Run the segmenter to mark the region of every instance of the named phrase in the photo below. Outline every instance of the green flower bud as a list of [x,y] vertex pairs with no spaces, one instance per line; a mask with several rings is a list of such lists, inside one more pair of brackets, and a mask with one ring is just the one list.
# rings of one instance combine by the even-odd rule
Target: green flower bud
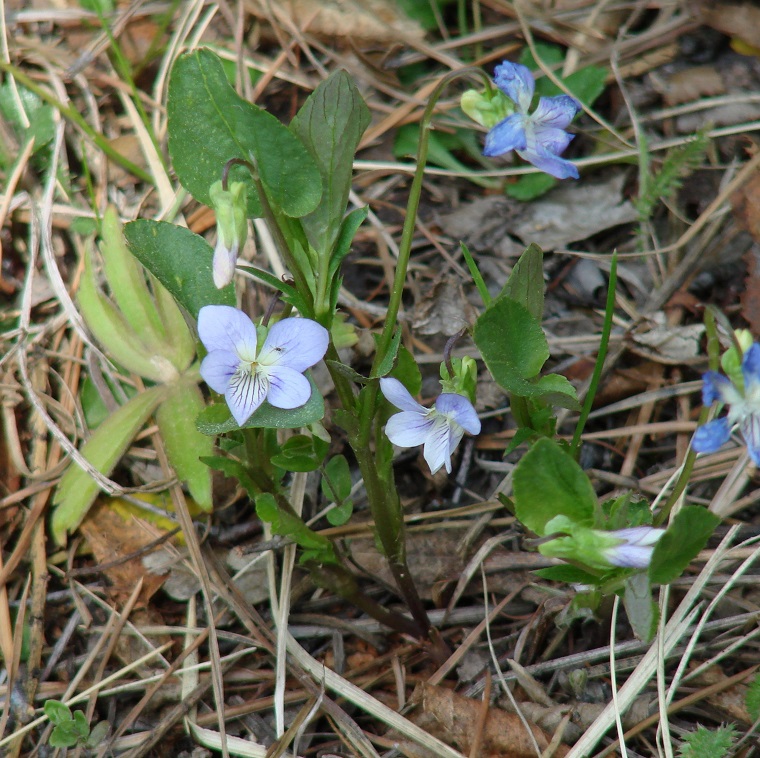
[[214,252],[213,267],[214,282],[217,288],[222,288],[232,281],[238,255],[244,244],[247,236],[247,188],[243,182],[230,182],[228,190],[224,190],[221,181],[217,181],[210,188],[211,207],[215,210],[217,225],[217,244]]

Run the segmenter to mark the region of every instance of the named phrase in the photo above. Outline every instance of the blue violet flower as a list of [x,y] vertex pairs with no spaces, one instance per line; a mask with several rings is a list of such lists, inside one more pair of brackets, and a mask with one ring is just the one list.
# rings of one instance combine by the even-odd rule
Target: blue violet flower
[[574,136],[564,131],[581,108],[580,104],[570,96],[541,97],[534,112],[528,113],[535,90],[535,82],[531,71],[524,66],[506,61],[495,68],[494,81],[497,87],[515,103],[515,112],[496,124],[487,134],[483,155],[490,157],[498,156],[514,150],[524,159],[546,173],[559,179],[578,178],[578,170],[570,161],[558,157],[566,148]]
[[200,309],[198,320],[198,334],[208,353],[200,367],[201,376],[211,389],[224,395],[228,406],[237,423],[242,426],[266,399],[274,408],[291,409],[304,405],[311,397],[311,384],[302,373],[322,359],[328,347],[329,336],[326,329],[314,321],[303,318],[286,318],[274,324],[269,330],[260,347],[257,328],[246,314],[231,306],[209,305]]
[[741,362],[741,376],[743,382],[733,382],[727,377],[714,371],[708,371],[703,376],[703,384],[702,397],[704,405],[710,405],[717,400],[729,406],[727,415],[714,419],[696,430],[692,439],[692,448],[699,453],[713,453],[729,440],[733,426],[738,423],[753,462],[760,467],[760,344],[754,343],[744,352]]
[[411,447],[423,445],[423,455],[433,474],[443,466],[451,473],[451,456],[462,438],[465,431],[475,435],[480,434],[481,424],[476,412],[469,400],[462,395],[451,393],[442,393],[436,400],[433,408],[428,409],[416,402],[401,382],[392,378],[380,379],[380,389],[388,401],[402,411],[388,419],[385,431],[391,442],[401,447]]
[[604,533],[605,537],[613,537],[621,541],[616,545],[607,547],[600,550],[604,557],[611,565],[624,568],[632,568],[641,569],[649,566],[655,545],[666,530],[647,526],[639,526],[616,530]]

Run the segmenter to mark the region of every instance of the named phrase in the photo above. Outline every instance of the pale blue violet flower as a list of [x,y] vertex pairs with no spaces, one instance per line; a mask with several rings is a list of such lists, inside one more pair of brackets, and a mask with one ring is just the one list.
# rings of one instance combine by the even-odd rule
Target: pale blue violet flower
[[605,537],[614,537],[620,543],[604,548],[600,551],[604,557],[611,565],[623,568],[633,568],[638,569],[647,568],[650,564],[655,545],[666,530],[647,526],[639,526],[616,530],[604,533]]
[[380,380],[380,389],[388,401],[402,411],[388,419],[385,431],[391,442],[401,447],[411,447],[423,445],[423,455],[433,474],[443,466],[451,473],[451,456],[462,438],[465,431],[475,435],[480,434],[481,424],[476,412],[469,400],[462,395],[451,393],[441,393],[430,410],[415,400],[401,382],[393,378],[384,378]]
[[580,109],[580,104],[570,96],[541,97],[533,113],[528,113],[535,90],[535,82],[531,71],[524,66],[506,61],[495,68],[494,81],[497,87],[515,103],[515,112],[496,124],[487,134],[483,154],[492,158],[514,150],[524,159],[546,173],[560,179],[579,176],[577,168],[570,162],[559,157],[574,137],[564,131]]
[[741,375],[743,379],[743,387],[738,386],[727,377],[714,371],[708,371],[703,376],[703,384],[702,397],[704,405],[710,405],[717,400],[730,406],[727,415],[717,418],[698,428],[692,439],[692,448],[699,453],[713,453],[729,440],[733,426],[738,424],[747,446],[750,457],[756,465],[760,466],[760,344],[754,343],[744,352],[741,363]]
[[547,536],[555,532],[562,533],[568,536],[558,536],[539,545],[538,549],[543,555],[580,563],[596,569],[606,570],[612,567],[639,569],[647,568],[651,561],[655,546],[664,533],[664,529],[647,526],[638,526],[609,531],[594,529],[575,522],[565,515],[557,515],[544,525]]
[[198,334],[208,352],[200,367],[201,376],[211,389],[224,395],[229,408],[238,425],[243,425],[266,399],[274,408],[291,409],[304,405],[311,397],[311,384],[302,373],[322,359],[327,349],[329,337],[326,329],[314,321],[303,318],[286,318],[272,325],[260,347],[256,327],[246,314],[231,306],[209,305],[200,309],[198,320]]

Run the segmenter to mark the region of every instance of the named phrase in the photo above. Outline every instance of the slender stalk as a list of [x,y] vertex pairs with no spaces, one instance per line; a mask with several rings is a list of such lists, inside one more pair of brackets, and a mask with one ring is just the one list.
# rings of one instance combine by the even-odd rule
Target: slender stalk
[[[370,447],[377,406],[378,382],[373,380],[360,395],[358,429],[348,437],[362,474],[377,535],[399,590],[424,636],[429,636],[431,625],[408,567],[402,507],[394,484],[392,467],[390,460],[382,476]],[[386,360],[393,340],[404,289],[419,205],[429,144],[429,133],[436,104],[444,88],[456,78],[474,73],[490,85],[490,80],[480,69],[470,68],[451,72],[442,78],[432,93],[421,120],[416,170],[412,181],[386,319],[372,366],[371,376],[378,380],[381,367]]]
[[617,253],[613,251],[605,310],[605,315],[599,349],[592,377],[576,427],[571,446],[572,454],[577,457],[582,433],[591,410],[597,389],[601,378],[608,349],[614,313],[617,275]]

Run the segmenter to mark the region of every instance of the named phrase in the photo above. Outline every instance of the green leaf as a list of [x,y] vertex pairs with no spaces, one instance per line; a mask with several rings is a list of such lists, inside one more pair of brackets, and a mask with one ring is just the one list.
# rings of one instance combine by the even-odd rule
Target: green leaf
[[324,469],[324,475],[321,481],[321,489],[324,496],[328,501],[341,502],[347,499],[351,495],[352,483],[350,469],[347,459],[342,455],[336,455],[327,462]]
[[[170,79],[168,97],[169,149],[175,170],[181,182],[197,200],[208,205],[210,184],[221,178],[223,167],[232,158],[255,162],[261,181],[266,189],[270,202],[288,216],[301,217],[313,211],[319,203],[322,191],[320,173],[310,154],[297,138],[272,115],[239,97],[227,80],[220,59],[208,49],[198,49],[180,56],[174,65]],[[248,184],[249,211],[252,216],[262,216],[261,205],[248,171],[235,167],[230,175]]]
[[167,359],[154,353],[154,348],[144,342],[130,326],[113,304],[98,288],[93,268],[90,251],[86,251],[84,258],[84,271],[81,278],[77,300],[83,316],[92,334],[112,359],[129,371],[156,382],[166,381],[176,376],[176,369]]
[[[399,349],[401,337],[401,329],[399,326],[395,331],[387,352],[378,366],[376,370],[372,372],[371,377],[375,379],[384,377],[392,371]],[[379,344],[380,334],[372,334],[375,340],[376,346]]]
[[537,244],[530,244],[521,255],[514,267],[500,295],[508,298],[523,306],[536,321],[540,324],[543,317],[545,284],[543,274],[543,251]]
[[521,394],[514,386],[523,387],[525,380],[536,376],[549,356],[549,348],[539,321],[533,317],[525,306],[505,296],[499,296],[477,320],[474,329],[474,340],[485,362],[495,381],[508,391],[516,391]]
[[421,389],[422,383],[422,377],[420,369],[412,353],[405,346],[400,345],[397,355],[397,359],[395,365],[389,375],[401,381],[410,393],[414,396],[418,395]]
[[686,735],[679,751],[680,758],[723,758],[731,754],[737,736],[736,727],[732,724],[711,730],[698,724],[696,731]]
[[645,572],[638,572],[625,580],[624,603],[629,621],[637,638],[645,642],[650,642],[656,633],[659,616],[658,605],[653,601],[651,587],[648,576]]
[[753,721],[760,718],[760,674],[756,674],[748,686],[745,697],[745,707]]
[[[12,87],[7,80],[0,87],[0,114],[12,127],[19,139],[25,141],[34,138],[33,153],[37,153],[46,147],[54,139],[56,123],[54,117],[55,111],[53,107],[44,103],[38,95],[21,86]],[[6,154],[7,145],[0,144],[0,165],[9,165],[16,155]],[[19,100],[29,125],[28,128],[18,109]]]
[[299,138],[311,155],[321,174],[322,196],[317,208],[300,219],[310,244],[321,255],[328,255],[332,252],[346,207],[351,186],[354,156],[361,137],[371,121],[369,110],[351,77],[346,71],[338,70],[322,81],[307,99],[290,125],[291,131]]
[[350,251],[353,239],[360,226],[367,217],[369,210],[368,206],[364,206],[352,210],[345,218],[340,226],[340,230],[330,262],[328,275],[331,279],[334,276],[343,260]]
[[590,527],[594,525],[597,498],[588,477],[572,457],[561,449],[557,443],[545,437],[537,441],[515,467],[513,477],[515,512],[517,517],[526,527],[540,536],[544,536],[544,528],[548,521],[559,515],[563,515],[579,525]]
[[[141,428],[167,394],[167,389],[163,385],[150,388],[134,397],[107,418],[98,428],[79,451],[102,475],[109,476]],[[58,485],[54,500],[56,507],[53,513],[51,527],[56,543],[64,543],[67,532],[73,531],[81,522],[98,495],[100,488],[96,481],[74,463],[68,468]]]
[[69,707],[59,701],[51,700],[47,700],[44,704],[43,709],[45,714],[52,724],[57,725],[72,720],[72,713]]
[[92,729],[86,741],[86,746],[92,749],[96,748],[105,740],[110,728],[110,722],[104,720],[97,723]]
[[559,566],[553,566],[537,570],[532,573],[544,579],[572,584],[588,584],[592,585],[600,583],[600,577],[571,565],[563,565]]
[[507,195],[523,202],[530,201],[542,196],[559,184],[558,180],[548,174],[539,172],[534,174],[529,174],[519,177],[516,182],[507,184],[504,191]]
[[235,285],[230,284],[220,290],[214,286],[212,273],[213,250],[204,239],[187,229],[170,223],[142,219],[126,224],[124,231],[128,246],[132,253],[195,319],[201,307],[210,304],[235,306]]
[[317,470],[320,466],[324,457],[322,453],[327,451],[320,445],[315,445],[316,439],[306,435],[294,435],[281,448],[280,452],[271,457],[272,464],[287,471],[308,472]]
[[104,214],[102,224],[102,241],[100,248],[104,264],[104,271],[113,297],[119,309],[130,326],[149,345],[159,345],[165,336],[164,328],[153,300],[147,286],[142,268],[128,249],[123,236],[121,222],[114,206],[109,205]]
[[264,493],[256,497],[256,514],[263,521],[270,524],[273,534],[284,536],[292,540],[301,547],[305,549],[318,551],[324,560],[331,562],[336,562],[332,544],[329,539],[313,531],[305,524],[301,518],[279,507],[275,498],[271,493]]
[[62,723],[56,726],[51,733],[48,743],[50,747],[59,748],[66,748],[75,746],[80,741],[80,735],[75,723],[73,720]]
[[76,729],[81,737],[81,738],[85,739],[89,736],[90,728],[85,713],[80,710],[73,712],[73,719]]
[[238,460],[232,458],[220,456],[201,456],[200,461],[215,471],[219,471],[229,478],[236,479],[245,490],[249,497],[253,500],[259,492],[259,490],[250,476],[245,466]]
[[213,439],[199,432],[195,423],[196,417],[206,407],[203,397],[195,382],[185,382],[169,385],[169,395],[160,406],[156,414],[156,418],[161,436],[164,442],[168,459],[181,481],[186,482],[191,495],[202,510],[209,513],[212,509],[212,492],[211,473],[208,467],[200,461],[199,456],[211,456],[213,452]]
[[556,374],[546,374],[539,379],[536,383],[531,385],[531,390],[525,394],[530,397],[539,397],[546,402],[552,405],[563,407],[572,410],[580,410],[581,407],[577,399],[577,394],[575,389],[566,377]]
[[208,406],[198,416],[196,422],[197,427],[200,432],[207,435],[218,435],[241,428],[297,428],[308,425],[323,418],[325,410],[324,399],[311,378],[309,377],[312,388],[312,394],[306,404],[297,408],[288,410],[277,408],[266,402],[258,409],[242,427],[233,419],[226,404],[219,403]]
[[649,569],[649,578],[653,584],[668,584],[679,577],[704,546],[721,520],[718,516],[700,506],[684,506],[675,516],[665,532],[655,545]]

